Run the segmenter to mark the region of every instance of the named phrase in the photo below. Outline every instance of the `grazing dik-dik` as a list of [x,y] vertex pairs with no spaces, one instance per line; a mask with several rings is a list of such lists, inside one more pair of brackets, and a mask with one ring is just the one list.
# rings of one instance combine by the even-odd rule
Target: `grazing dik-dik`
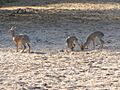
[[12,38],[16,46],[16,50],[18,53],[18,49],[19,45],[22,45],[23,47],[23,49],[22,51],[23,53],[26,48],[26,44],[29,48],[29,54],[30,52],[30,48],[31,50],[30,44],[30,40],[28,36],[24,34],[20,34],[16,35],[15,32],[16,27],[12,26],[10,30],[9,30],[11,33],[12,34]]
[[73,51],[75,47],[76,43],[77,44],[79,45],[78,40],[75,36],[71,36],[66,39],[66,40],[68,48],[72,50],[70,51]]
[[103,48],[104,41],[102,39],[104,35],[105,34],[99,31],[95,31],[97,32],[94,32],[88,36],[86,42],[82,45],[81,46],[84,50],[87,46],[88,49],[88,45],[92,42],[93,42],[93,47],[95,50],[95,43],[97,38],[101,44],[101,48]]

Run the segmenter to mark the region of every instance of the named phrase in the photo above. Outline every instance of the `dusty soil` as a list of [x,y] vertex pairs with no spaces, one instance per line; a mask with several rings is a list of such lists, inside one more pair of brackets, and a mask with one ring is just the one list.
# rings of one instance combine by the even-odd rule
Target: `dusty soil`
[[[12,9],[25,8],[27,7],[16,7],[12,8],[10,7],[4,8],[4,7],[0,9],[0,68],[0,90],[119,90],[120,88],[120,32],[120,6],[118,3],[112,4],[85,4],[58,4],[42,7],[28,7],[37,10],[37,14],[33,12],[28,14],[12,13],[15,11]],[[66,50],[66,43],[65,39],[71,35],[75,35],[79,40],[79,42],[85,42],[88,35],[95,31],[100,31],[105,34],[104,38],[105,44],[103,49],[99,49],[99,46],[96,46],[96,50],[92,50],[91,45],[89,50],[81,51],[78,46],[75,47],[75,51],[71,52],[65,52],[67,51],[62,52],[62,50]],[[16,33],[24,33],[28,35],[31,39],[32,53],[26,53],[16,52],[16,49],[11,37],[11,35],[8,31],[12,25],[17,27]],[[88,5],[88,7],[85,6]]]

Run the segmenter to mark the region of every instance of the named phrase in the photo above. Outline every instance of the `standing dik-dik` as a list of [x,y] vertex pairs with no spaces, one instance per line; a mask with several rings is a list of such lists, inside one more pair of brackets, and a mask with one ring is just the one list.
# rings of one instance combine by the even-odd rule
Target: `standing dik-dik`
[[72,50],[70,51],[73,51],[75,47],[76,43],[77,44],[79,45],[78,40],[75,36],[71,36],[66,39],[66,40],[68,48]]
[[25,48],[26,50],[26,45],[28,45],[29,49],[29,54],[30,52],[30,47],[31,49],[30,44],[30,40],[28,36],[24,34],[21,34],[15,35],[15,29],[17,28],[12,26],[10,30],[12,34],[12,38],[15,43],[16,47],[16,51],[18,52],[18,48],[20,44],[21,46],[22,44],[23,48],[22,52],[24,52]]
[[104,41],[102,39],[104,35],[102,32],[98,31],[97,31],[95,32],[94,32],[88,36],[86,41],[82,46],[81,44],[81,48],[83,48],[83,50],[87,47],[88,49],[88,45],[92,42],[93,42],[93,47],[95,50],[95,43],[97,38],[99,40],[101,44],[101,48],[103,48]]

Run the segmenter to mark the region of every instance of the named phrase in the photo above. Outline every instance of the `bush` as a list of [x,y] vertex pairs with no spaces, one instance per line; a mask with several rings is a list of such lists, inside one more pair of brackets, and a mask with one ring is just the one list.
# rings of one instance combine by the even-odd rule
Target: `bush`
[[2,5],[8,3],[16,2],[18,0],[0,0],[0,5]]

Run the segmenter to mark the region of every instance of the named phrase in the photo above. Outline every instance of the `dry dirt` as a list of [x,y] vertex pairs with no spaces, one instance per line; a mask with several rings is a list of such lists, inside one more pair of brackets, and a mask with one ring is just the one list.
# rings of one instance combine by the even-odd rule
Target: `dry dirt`
[[[62,4],[48,5],[44,7],[28,7],[31,8],[38,9],[37,14],[32,12],[31,14],[17,14],[13,13],[11,16],[12,9],[17,9],[18,7],[11,8],[11,7],[4,8],[0,8],[0,90],[120,90],[120,6],[118,3],[110,4],[90,4],[86,3],[86,4],[81,3],[77,4]],[[99,49],[99,46],[96,47],[96,50],[88,49],[90,50],[81,51],[77,45],[74,52],[61,52],[67,49],[65,39],[71,35],[75,35],[79,40],[79,42],[85,42],[88,35],[95,31],[100,31],[105,34],[104,38],[105,44],[103,49]],[[26,53],[16,52],[15,46],[12,40],[11,34],[8,31],[12,25],[17,27],[16,33],[25,33],[30,37],[31,41],[32,49],[32,53]],[[22,7],[25,8],[27,7]]]

